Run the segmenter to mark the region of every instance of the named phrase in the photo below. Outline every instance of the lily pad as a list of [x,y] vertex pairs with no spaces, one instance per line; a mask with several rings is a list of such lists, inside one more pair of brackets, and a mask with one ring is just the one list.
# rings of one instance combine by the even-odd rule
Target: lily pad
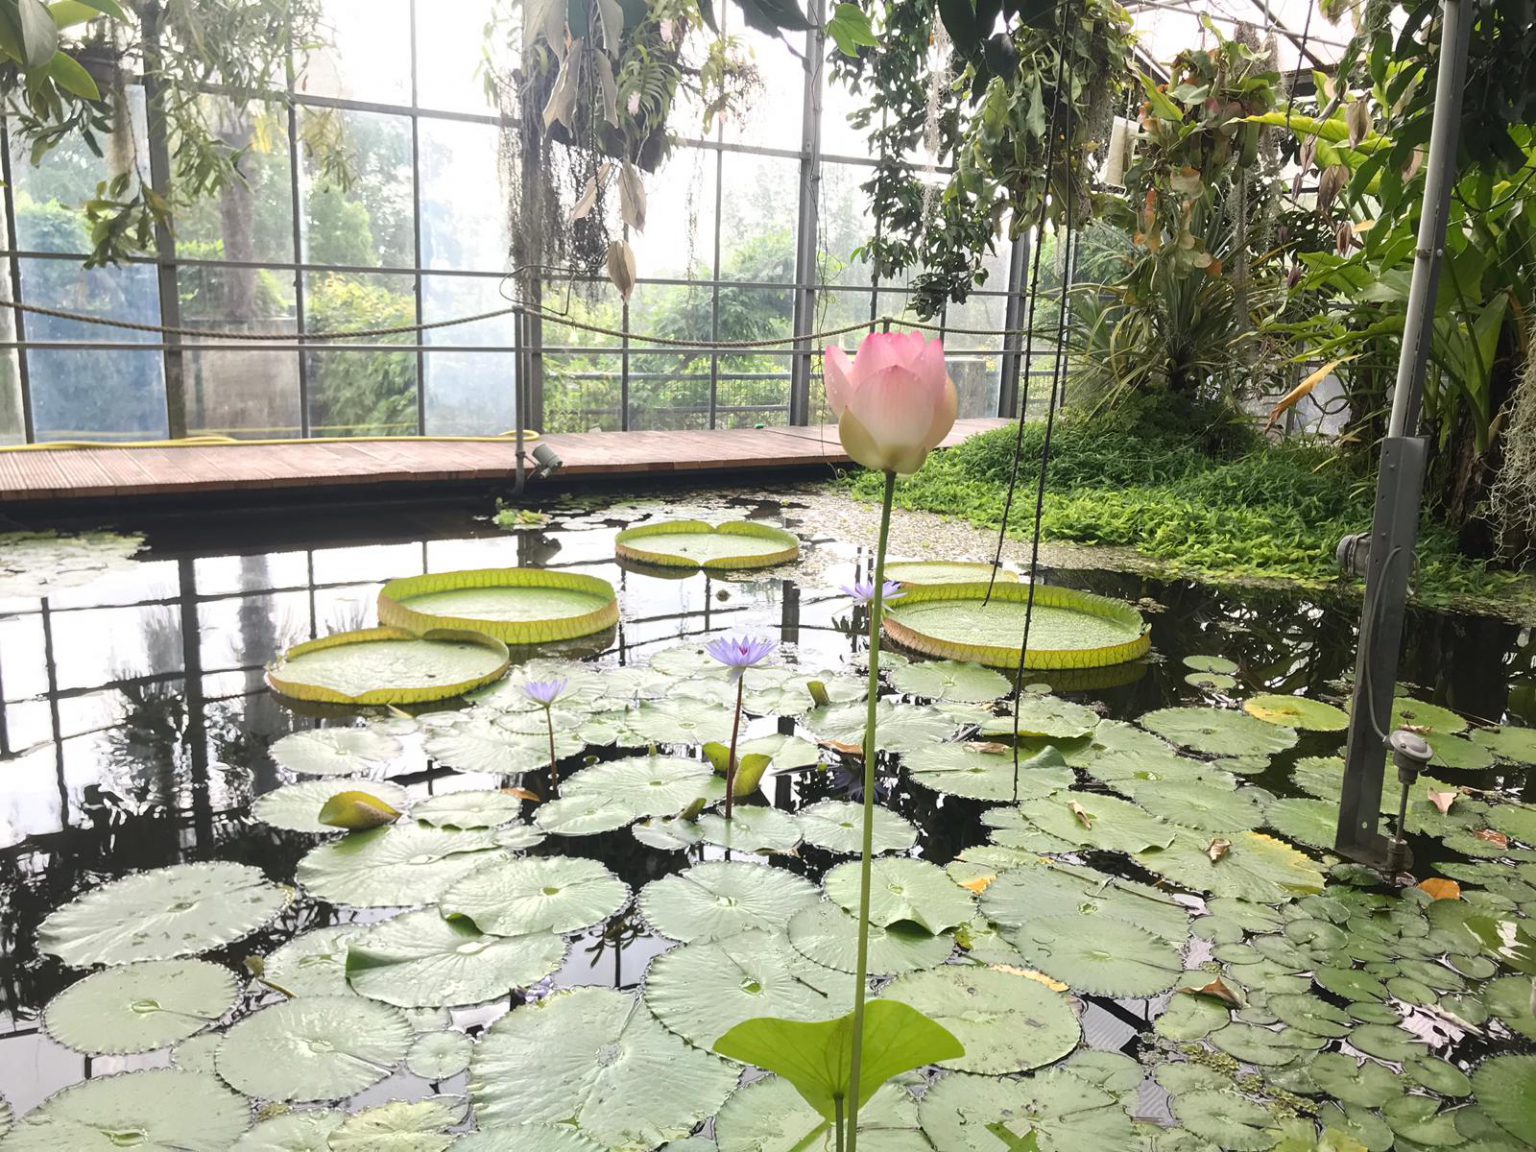
[[1501,1055],[1489,1060],[1478,1067],[1472,1077],[1479,1105],[1496,1124],[1511,1136],[1528,1144],[1536,1144],[1536,1055]]
[[1526,765],[1536,765],[1536,728],[1519,728],[1506,726],[1501,728],[1481,729],[1472,733],[1471,740],[1487,748],[1500,760]]
[[[431,759],[456,771],[497,776],[511,776],[547,768],[549,763],[548,739],[545,733],[521,732],[483,720],[471,720],[432,732],[424,741],[424,750]],[[556,756],[561,758],[581,752],[583,743],[557,730]]]
[[92,1055],[124,1055],[161,1049],[195,1034],[222,1017],[237,1001],[240,986],[231,972],[219,965],[197,960],[146,961],[97,972],[72,985],[49,1003],[43,1020],[50,1037],[66,1047]]
[[996,671],[979,664],[940,660],[936,661],[916,661],[893,668],[890,673],[891,684],[898,692],[934,701],[953,701],[979,703],[996,700],[1010,692],[1009,680]]
[[353,907],[404,907],[435,901],[452,883],[486,863],[506,857],[488,831],[455,831],[408,823],[355,833],[313,849],[298,862],[296,873],[299,883],[315,898]]
[[321,823],[317,818],[321,808],[335,796],[352,791],[363,792],[397,809],[404,809],[408,803],[408,794],[404,788],[389,782],[338,777],[305,781],[282,787],[256,798],[251,807],[253,817],[271,826],[291,831],[320,834],[338,832],[339,828]]
[[639,895],[638,906],[646,921],[660,934],[686,943],[723,939],[751,929],[780,933],[799,909],[820,902],[820,893],[814,884],[786,870],[733,861],[709,861],[648,884]]
[[1333,1003],[1309,994],[1271,995],[1266,1002],[1269,1010],[1284,1023],[1315,1035],[1328,1038],[1341,1038],[1350,1034],[1355,1026],[1348,1013]]
[[1468,726],[1467,721],[1449,709],[1435,704],[1406,697],[1399,697],[1394,700],[1391,721],[1392,728],[1407,727],[1423,735],[1433,743],[1434,737],[1463,732]]
[[1009,937],[1031,965],[1082,993],[1116,997],[1151,997],[1171,988],[1184,968],[1178,949],[1130,923],[1107,918],[1087,918],[1079,916],[1052,916],[1027,922]]
[[1369,1108],[1378,1107],[1403,1094],[1404,1088],[1396,1073],[1384,1066],[1371,1061],[1360,1062],[1353,1057],[1338,1053],[1322,1053],[1312,1061],[1309,1070],[1318,1087],[1329,1096],[1347,1103]]
[[1100,722],[1099,714],[1087,706],[1070,702],[1051,695],[1025,694],[1020,697],[1016,706],[1001,716],[986,720],[979,727],[980,734],[1013,736],[1015,726],[1014,715],[1016,711],[1019,736],[1061,741],[1075,740],[1093,733]]
[[[802,809],[796,814],[802,836],[807,843],[841,854],[855,854],[861,852],[864,805],[849,801],[823,800]],[[908,820],[878,803],[873,810],[873,851],[877,854],[889,852],[905,852],[917,844],[917,828]]]
[[562,1124],[615,1152],[640,1152],[688,1135],[698,1123],[715,1114],[737,1082],[733,1066],[686,1043],[666,1029],[632,996],[602,988],[577,988],[519,1008],[498,1020],[479,1043],[471,1064],[470,1091],[477,1119],[486,1130],[512,1123]]
[[1178,832],[1176,828],[1126,800],[1100,793],[1066,792],[1048,797],[1026,801],[1019,805],[1019,811],[1024,818],[1046,833],[1069,843],[1110,851],[1133,853],[1152,847],[1164,847],[1172,842]]
[[49,915],[38,929],[37,948],[72,966],[119,965],[142,960],[162,960],[198,954],[242,939],[266,924],[288,904],[292,892],[267,882],[259,868],[224,862],[177,865],[127,876],[94,889]]
[[[718,1152],[836,1152],[836,1129],[801,1097],[792,1084],[779,1077],[766,1077],[741,1088],[726,1102],[717,1121]],[[887,1152],[930,1152],[930,1147],[917,1126],[917,1104],[908,1091],[894,1083],[881,1087],[859,1112],[858,1138],[867,1146]],[[680,1146],[668,1145],[668,1152]]]
[[143,548],[145,541],[142,535],[97,531],[78,533],[47,531],[7,532],[0,537],[0,598],[30,598],[54,595],[63,589],[81,587],[107,576],[130,570],[134,565],[133,556]]
[[410,814],[412,819],[432,826],[455,830],[474,830],[498,828],[520,818],[524,801],[519,797],[503,791],[489,790],[454,792],[437,795],[413,805]]
[[573,572],[517,568],[434,573],[389,581],[379,593],[378,610],[380,623],[420,634],[440,628],[471,629],[510,644],[525,645],[573,639],[604,631],[618,623],[619,611],[614,591],[610,583],[593,576]]
[[1281,1134],[1276,1128],[1278,1118],[1266,1108],[1234,1092],[1206,1090],[1180,1094],[1172,1099],[1172,1110],[1177,1118],[1189,1131],[1229,1152],[1264,1152],[1279,1143]]
[[237,1140],[250,1124],[249,1103],[207,1074],[168,1069],[155,1069],[93,1079],[66,1088],[20,1119],[4,1140],[5,1152],[101,1152],[128,1147],[144,1152],[222,1152]]
[[657,745],[699,745],[713,742],[728,743],[733,725],[732,712],[729,707],[714,700],[692,698],[682,694],[657,702],[644,702],[628,717],[631,730],[645,742]]
[[1283,842],[1258,832],[1241,832],[1224,839],[1229,846],[1220,852],[1212,837],[1181,831],[1169,847],[1136,853],[1137,862],[1174,883],[1201,892],[1244,899],[1255,903],[1283,904],[1299,896],[1322,891],[1325,883],[1322,873],[1309,858]]
[[1077,780],[1074,770],[1066,766],[1058,750],[1048,747],[1032,754],[1021,748],[1016,776],[1012,746],[998,751],[987,745],[970,746],[956,743],[942,743],[923,752],[908,755],[906,765],[912,782],[940,793],[989,802],[1009,802],[1043,797],[1069,788]]
[[509,653],[502,641],[475,631],[454,630],[430,624],[421,629],[382,627],[341,633],[297,644],[267,667],[266,681],[274,691],[291,699],[356,707],[417,704],[460,696],[501,678],[509,665]]
[[1294,695],[1258,695],[1245,701],[1242,706],[1248,714],[1266,722],[1304,731],[1327,732],[1340,732],[1348,729],[1349,717],[1344,711],[1326,703]]
[[234,1146],[232,1152],[329,1152],[329,1135],[348,1118],[345,1112],[334,1110],[313,1110],[282,1113],[260,1122],[246,1132]]
[[1431,747],[1434,754],[1430,762],[1432,767],[1468,771],[1482,771],[1492,767],[1494,763],[1494,754],[1488,748],[1461,737],[1442,734],[1431,739]]
[[[796,950],[818,964],[850,973],[856,972],[858,921],[833,903],[823,902],[801,910],[789,921],[789,939]],[[945,935],[935,935],[904,922],[887,927],[871,925],[869,931],[868,972],[872,976],[888,975],[934,967],[944,963],[954,950],[954,940]]]
[[585,768],[561,782],[561,797],[567,800],[598,800],[627,807],[636,818],[676,815],[703,796],[714,778],[713,768],[706,762],[657,755],[609,761]]
[[1536,982],[1529,977],[1505,976],[1491,982],[1484,990],[1488,1011],[1502,1021],[1512,1030],[1529,1039],[1536,1040]]
[[782,935],[749,929],[724,939],[686,944],[654,958],[645,977],[644,1002],[663,1025],[697,1047],[712,1050],[716,1040],[744,1021],[761,1017],[802,1021],[834,1020],[852,1009],[852,988],[846,974],[820,966],[795,951]]
[[1404,1071],[1410,1079],[1440,1096],[1457,1098],[1469,1096],[1472,1092],[1472,1082],[1464,1072],[1453,1064],[1428,1054],[1420,1054],[1407,1059],[1404,1064]]
[[1193,671],[1227,675],[1232,675],[1238,672],[1239,668],[1237,664],[1229,659],[1215,655],[1194,654],[1183,657],[1182,664]]
[[1216,756],[1267,755],[1283,751],[1295,745],[1298,738],[1294,729],[1264,722],[1242,712],[1203,707],[1161,709],[1143,714],[1138,721],[1144,727],[1175,744],[1201,754]]
[[444,1130],[462,1123],[465,1113],[465,1101],[461,1098],[438,1096],[415,1102],[395,1101],[351,1115],[328,1136],[329,1152],[445,1152],[458,1138]]
[[730,521],[715,525],[700,520],[652,521],[620,531],[615,538],[615,553],[621,560],[667,567],[721,571],[769,567],[793,561],[799,557],[799,541],[793,534],[757,521]]
[[407,1019],[397,1009],[357,996],[340,997],[306,997],[275,1004],[245,1018],[230,1029],[216,1059],[220,1076],[233,1087],[248,1095],[269,1100],[314,1101],[346,1098],[384,1079],[403,1059],[415,1035]]
[[474,1048],[474,1042],[464,1033],[454,1031],[439,1031],[420,1034],[407,1053],[404,1066],[413,1074],[435,1082],[441,1081],[457,1075],[468,1068]]
[[999,1152],[1000,1138],[990,1128],[1000,1124],[1014,1137],[1023,1140],[1033,1131],[1041,1152],[1123,1152],[1136,1146],[1131,1120],[1115,1096],[1064,1069],[1049,1069],[1028,1079],[1013,1080],[957,1074],[942,1079],[926,1093],[918,1108],[922,1126],[937,1152]]
[[660,851],[684,851],[703,841],[703,836],[696,822],[678,817],[641,820],[632,826],[631,831],[636,840],[645,845]]
[[1399,1063],[1425,1050],[1423,1042],[1401,1028],[1393,1025],[1361,1024],[1350,1034],[1349,1041],[1352,1046],[1360,1051],[1384,1060]]
[[295,937],[266,957],[263,966],[263,979],[289,996],[336,996],[351,993],[345,971],[347,944],[361,929],[354,925],[340,925],[312,930]]
[[[956,722],[931,706],[893,703],[882,699],[876,707],[878,750],[890,752],[918,752],[951,736],[957,728]],[[867,720],[867,704],[856,702],[817,708],[806,717],[806,723],[820,739],[862,748]]]
[[698,818],[697,827],[702,839],[708,843],[736,851],[759,855],[791,852],[801,841],[801,827],[795,816],[777,809],[763,806],[736,804],[732,821],[726,821],[721,813],[707,812]]
[[402,755],[404,749],[398,739],[363,728],[318,728],[289,734],[274,742],[268,752],[279,766],[302,775],[325,776],[353,776],[382,768]]
[[470,1133],[461,1137],[453,1147],[453,1152],[603,1152],[604,1146],[580,1134],[569,1126],[553,1124],[511,1124],[497,1127],[493,1130]]
[[1196,781],[1164,780],[1139,784],[1130,790],[1137,804],[1153,815],[1197,831],[1220,833],[1250,830],[1264,821],[1266,795],[1253,788],[1224,791]]
[[619,830],[636,821],[640,817],[627,802],[606,799],[596,795],[564,797],[543,803],[535,813],[534,820],[537,827],[546,834],[576,837],[594,835]]
[[1000,582],[1017,582],[1019,578],[1014,572],[988,563],[956,561],[892,561],[885,566],[886,577],[899,583],[917,585],[955,583],[968,583],[993,579]]
[[[929,862],[905,857],[886,857],[872,861],[871,900],[869,914],[871,924],[886,928],[900,924],[913,924],[936,936],[968,921],[975,912],[975,898],[972,893],[953,882],[943,869]],[[826,874],[824,884],[828,897],[850,914],[856,914],[859,908],[861,864],[855,860],[834,867]]]
[[539,932],[574,933],[604,922],[628,902],[630,889],[599,862],[581,857],[531,857],[497,861],[460,879],[444,892],[440,901],[443,915],[466,917],[483,933],[512,937]]
[[1159,1035],[1180,1043],[1203,1040],[1213,1032],[1231,1024],[1230,1009],[1223,1003],[1208,996],[1179,994],[1171,997],[1166,1008],[1154,1021],[1154,1031]]
[[1002,873],[980,896],[981,911],[994,922],[1009,929],[1019,929],[1040,918],[1075,915],[1084,918],[1082,933],[1092,935],[1096,918],[1114,919],[1138,927],[1164,940],[1181,946],[1188,934],[1189,910],[1159,890],[1090,869],[1063,863],[1017,867]]
[[947,965],[898,977],[882,993],[883,998],[902,1001],[950,1031],[962,1043],[966,1054],[941,1065],[967,1072],[997,1075],[1026,1071],[1050,1064],[1072,1052],[1081,1038],[1081,1028],[1065,997],[1026,975],[984,967]]
[[1333,850],[1339,816],[1339,803],[1331,800],[1289,797],[1273,801],[1265,811],[1265,822],[1291,840],[1326,851]]
[[561,937],[543,932],[518,936],[486,935],[465,918],[447,919],[432,909],[407,913],[376,925],[357,935],[348,944],[346,971],[351,987],[361,995],[401,1007],[429,1007],[476,1004],[504,997],[513,991],[534,985],[561,968],[567,949]]
[[1321,1049],[1326,1043],[1326,1039],[1298,1029],[1286,1028],[1278,1030],[1246,1023],[1235,1023],[1213,1035],[1211,1042],[1217,1048],[1242,1062],[1263,1068],[1282,1067],[1294,1061],[1303,1051]]

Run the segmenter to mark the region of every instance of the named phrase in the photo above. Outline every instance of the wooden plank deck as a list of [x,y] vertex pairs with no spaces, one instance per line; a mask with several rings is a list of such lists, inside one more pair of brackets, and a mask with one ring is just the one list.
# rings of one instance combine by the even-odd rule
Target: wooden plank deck
[[[277,493],[285,489],[347,489],[371,486],[444,483],[510,485],[515,471],[515,445],[510,441],[438,441],[416,440],[167,447],[112,447],[0,452],[0,505],[136,497],[174,498],[236,493]],[[805,427],[690,431],[647,431],[553,434],[542,439],[563,459],[559,479],[649,477],[713,473],[740,474],[847,464],[834,425]],[[1009,422],[998,419],[958,420],[945,447]]]

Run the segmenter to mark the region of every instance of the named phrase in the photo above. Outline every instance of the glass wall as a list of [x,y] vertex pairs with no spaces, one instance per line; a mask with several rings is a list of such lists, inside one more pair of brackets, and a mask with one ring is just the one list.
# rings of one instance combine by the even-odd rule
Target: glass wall
[[[497,435],[514,427],[521,394],[529,426],[552,431],[744,427],[827,420],[814,333],[905,311],[903,285],[877,285],[855,254],[872,229],[862,185],[873,171],[862,137],[845,123],[854,98],[830,83],[819,94],[820,116],[806,116],[806,47],[726,25],[750,49],[764,82],[756,103],[705,137],[679,113],[677,147],[647,182],[648,229],[632,238],[641,279],[627,304],[607,283],[579,290],[553,280],[544,287],[548,317],[530,331],[529,380],[518,381],[518,326],[511,316],[363,341],[299,341],[329,332],[429,324],[508,306],[508,192],[501,176],[499,119],[479,72],[494,0],[470,0],[446,7],[421,0],[324,0],[328,46],[295,63],[294,108],[279,101],[239,111],[208,95],[210,118],[242,157],[245,180],[181,216],[167,251],[115,268],[83,269],[90,230],[80,208],[103,179],[148,155],[141,91],[132,130],[98,156],[71,140],[35,166],[12,144],[5,190],[8,290],[27,303],[144,325],[293,336],[293,340],[186,339],[28,314],[0,331],[0,443],[215,435],[249,439],[429,435]],[[997,415],[1015,393],[1001,336],[1008,304],[1010,246],[1000,242],[985,289],[943,317],[964,416]],[[316,162],[307,140],[341,140],[352,163],[345,186]],[[802,343],[715,351],[703,345],[794,337]],[[561,315],[626,334],[608,336],[558,322]]]

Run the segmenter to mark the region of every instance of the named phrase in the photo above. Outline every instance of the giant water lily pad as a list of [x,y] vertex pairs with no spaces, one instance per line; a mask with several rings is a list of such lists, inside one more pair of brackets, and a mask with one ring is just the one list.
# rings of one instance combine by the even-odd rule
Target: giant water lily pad
[[246,1132],[234,1146],[232,1152],[329,1152],[329,1135],[347,1119],[347,1113],[334,1110],[308,1110],[283,1113],[262,1121]]
[[168,1069],[155,1069],[89,1080],[64,1089],[22,1118],[4,1139],[5,1152],[110,1152],[128,1147],[141,1152],[225,1152],[250,1125],[249,1103],[207,1074]]
[[995,700],[1008,693],[1010,686],[1006,677],[991,669],[978,664],[949,661],[910,662],[894,667],[890,673],[891,684],[899,692],[935,701],[949,701],[979,703]]
[[353,834],[313,849],[297,863],[297,880],[311,895],[334,903],[358,907],[403,907],[435,901],[452,883],[488,861],[506,856],[488,831],[455,831],[408,823]]
[[1536,1055],[1504,1055],[1494,1057],[1478,1067],[1472,1078],[1479,1106],[1509,1135],[1528,1144],[1536,1144]]
[[[864,811],[862,804],[847,801],[825,800],[805,807],[796,814],[803,838],[809,843],[832,852],[851,854],[861,852]],[[872,832],[872,851],[878,853],[907,851],[915,845],[918,833],[914,824],[889,809],[877,804],[873,809]]]
[[430,626],[418,632],[389,626],[337,634],[293,646],[267,668],[267,682],[275,692],[295,700],[353,706],[405,705],[454,698],[498,679],[510,663],[506,646],[497,639],[479,633]]
[[[986,582],[910,586],[901,600],[888,607],[883,622],[884,630],[897,642],[918,652],[1002,668],[1017,668],[1031,585],[1000,582],[990,587]],[[1138,659],[1150,649],[1150,631],[1134,608],[1118,601],[1058,586],[1033,585],[1029,649],[1023,666],[1033,669],[1078,669],[1103,667]]]
[[1013,747],[943,743],[908,756],[906,766],[913,782],[936,792],[989,802],[1003,802],[1032,799],[1062,791],[1070,787],[1077,779],[1074,770],[1066,766],[1059,752],[1051,746],[1034,753],[1021,748],[1016,772]]
[[730,521],[716,525],[696,520],[678,520],[649,523],[620,531],[615,538],[615,553],[619,558],[637,563],[687,569],[727,570],[768,567],[796,560],[799,554],[799,542],[795,536],[781,529],[755,521]]
[[1321,892],[1325,883],[1322,873],[1308,857],[1283,842],[1258,832],[1241,832],[1224,839],[1181,831],[1169,846],[1136,853],[1137,862],[1174,883],[1199,892],[1239,898],[1257,903],[1282,904],[1298,896]]
[[[768,1077],[750,1083],[733,1094],[721,1111],[716,1124],[718,1152],[837,1152],[835,1128],[803,1099],[791,1082],[779,1077]],[[907,1090],[894,1083],[882,1086],[859,1111],[858,1131],[860,1144],[883,1152],[930,1152],[930,1147],[918,1128],[916,1102]],[[670,1144],[666,1152],[694,1152]]]
[[219,1075],[233,1087],[251,1096],[270,1100],[313,1101],[346,1098],[384,1079],[405,1056],[415,1033],[398,1009],[356,996],[332,997],[305,997],[272,1005],[242,1020],[229,1030],[216,1058]]
[[1084,993],[1116,997],[1157,995],[1171,987],[1183,970],[1183,962],[1176,947],[1129,923],[1104,917],[1058,916],[1030,920],[1008,937],[1032,966]]
[[1288,749],[1296,744],[1298,737],[1294,729],[1256,719],[1242,712],[1207,707],[1176,707],[1156,710],[1142,715],[1137,722],[1170,742],[1198,753],[1214,756],[1268,755]]
[[1013,1137],[1022,1140],[1034,1131],[1040,1152],[1123,1152],[1136,1146],[1131,1120],[1115,1096],[1064,1069],[1051,1069],[1027,1079],[1011,1080],[953,1073],[932,1087],[925,1095],[919,1108],[920,1121],[936,1152],[996,1152],[1006,1146],[990,1127],[1001,1124]]
[[644,1002],[666,1027],[699,1048],[712,1049],[716,1040],[746,1020],[764,1017],[802,1021],[832,1020],[852,1009],[852,986],[846,974],[819,965],[794,950],[784,936],[758,930],[748,930],[724,939],[687,944],[654,958],[645,978]]
[[723,939],[751,929],[781,933],[797,911],[820,901],[820,893],[814,884],[786,870],[735,861],[709,861],[650,883],[639,893],[638,906],[643,917],[658,932],[672,939],[687,942]]
[[230,971],[222,966],[198,960],[145,961],[98,972],[69,987],[49,1003],[43,1020],[50,1037],[66,1047],[92,1055],[121,1055],[157,1050],[197,1033],[223,1016],[236,1002],[240,986]]
[[976,966],[949,965],[899,976],[882,993],[883,998],[902,1001],[947,1029],[964,1046],[965,1054],[942,1065],[968,1072],[999,1075],[1029,1070],[1049,1064],[1071,1053],[1082,1036],[1078,1020],[1063,995],[1025,974]]
[[[885,857],[872,861],[871,896],[869,914],[871,925],[886,927],[906,923],[914,924],[932,934],[942,933],[968,921],[974,913],[974,895],[954,882],[943,869],[927,861],[903,857]],[[860,902],[861,864],[855,860],[834,867],[826,874],[824,884],[828,897],[851,914],[857,913]]]
[[223,862],[178,865],[124,877],[88,892],[47,917],[37,931],[38,949],[73,966],[116,965],[142,960],[161,960],[197,954],[239,940],[263,926],[287,905],[291,892],[267,882],[258,868]]
[[381,768],[402,754],[403,748],[398,739],[362,728],[319,728],[289,734],[274,742],[270,749],[271,756],[278,765],[298,774],[331,777],[351,776]]
[[599,988],[577,988],[519,1008],[495,1022],[478,1045],[471,1063],[470,1093],[478,1123],[487,1130],[514,1123],[561,1124],[615,1152],[639,1152],[685,1136],[720,1107],[736,1082],[736,1071],[722,1060],[691,1046],[664,1028],[634,996]]
[[1265,695],[1252,697],[1244,702],[1243,708],[1249,715],[1274,724],[1304,731],[1339,732],[1347,729],[1349,721],[1347,713],[1327,703],[1293,695]]
[[543,932],[517,936],[487,935],[464,918],[446,919],[434,909],[412,912],[370,927],[348,943],[346,970],[351,987],[362,995],[402,1007],[428,1007],[475,1004],[503,997],[515,990],[529,987],[560,969],[567,948],[562,937]]
[[256,798],[251,807],[253,817],[271,826],[291,831],[310,833],[334,833],[341,829],[320,822],[318,816],[325,804],[336,796],[350,792],[361,792],[394,808],[403,809],[408,805],[408,794],[404,788],[389,782],[338,777],[298,782],[282,787]]
[[606,920],[627,903],[630,889],[601,864],[590,859],[556,856],[499,860],[460,879],[441,895],[443,915],[466,917],[482,932],[508,937],[539,932],[574,933]]
[[1019,578],[1015,572],[988,563],[956,561],[892,561],[885,566],[885,578],[902,584],[915,585],[969,583],[994,579],[999,582],[1016,583]]
[[705,794],[714,776],[713,770],[707,762],[655,755],[637,757],[601,763],[581,770],[561,782],[561,799],[599,800],[624,807],[633,813],[631,819],[668,816],[681,812]]
[[[850,973],[856,972],[858,921],[835,904],[824,902],[801,910],[789,923],[789,939],[797,951],[819,964]],[[921,928],[904,923],[887,926],[871,925],[869,931],[868,972],[872,975],[887,975],[930,968],[944,963],[953,952],[954,940],[946,935],[934,935]]]
[[262,974],[263,980],[290,996],[343,995],[350,992],[345,973],[347,943],[362,929],[352,924],[315,929],[293,938],[265,958]]
[[473,570],[408,577],[388,582],[379,593],[378,610],[380,623],[420,633],[443,628],[471,629],[517,646],[575,639],[600,632],[616,624],[620,614],[612,585],[596,577],[572,572],[520,568]]

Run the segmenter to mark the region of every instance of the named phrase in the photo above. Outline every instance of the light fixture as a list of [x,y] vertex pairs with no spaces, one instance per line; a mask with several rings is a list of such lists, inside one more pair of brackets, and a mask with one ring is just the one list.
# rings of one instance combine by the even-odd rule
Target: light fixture
[[536,465],[534,475],[541,477],[547,477],[563,466],[563,461],[553,449],[547,443],[536,443],[532,450],[532,455]]

